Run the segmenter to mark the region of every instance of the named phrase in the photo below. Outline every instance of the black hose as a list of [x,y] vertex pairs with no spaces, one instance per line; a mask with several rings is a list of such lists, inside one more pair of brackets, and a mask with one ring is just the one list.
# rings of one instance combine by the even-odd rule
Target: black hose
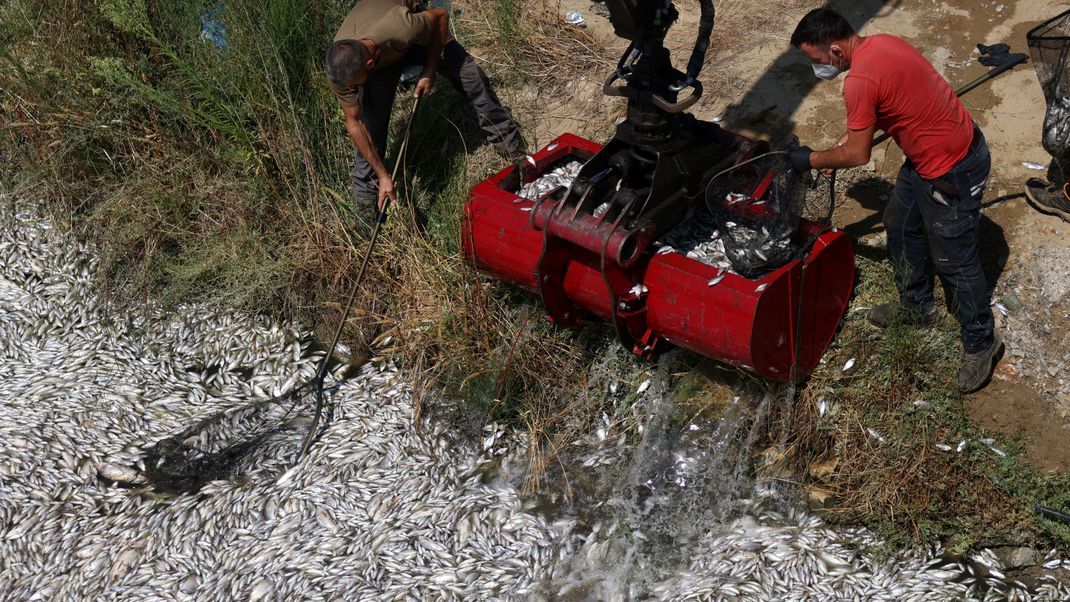
[[698,34],[692,54],[687,67],[686,75],[689,82],[696,79],[700,73],[704,64],[706,53],[709,47],[715,20],[715,8],[712,0],[700,0],[700,20]]
[[1036,511],[1050,518],[1062,520],[1070,523],[1070,514],[1065,513],[1042,505],[1037,504],[1033,506]]

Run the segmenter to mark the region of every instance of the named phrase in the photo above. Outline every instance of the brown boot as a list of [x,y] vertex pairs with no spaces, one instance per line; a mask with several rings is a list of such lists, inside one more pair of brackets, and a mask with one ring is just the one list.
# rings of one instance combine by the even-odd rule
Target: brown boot
[[958,372],[957,384],[960,392],[964,394],[972,393],[981,389],[991,380],[995,367],[999,360],[1004,349],[1002,339],[999,331],[995,330],[993,334],[993,340],[989,347],[976,353],[965,354]]
[[1063,221],[1070,222],[1070,182],[1061,190],[1055,185],[1038,178],[1030,178],[1025,184],[1024,189],[1027,199],[1037,210],[1043,213],[1059,216]]

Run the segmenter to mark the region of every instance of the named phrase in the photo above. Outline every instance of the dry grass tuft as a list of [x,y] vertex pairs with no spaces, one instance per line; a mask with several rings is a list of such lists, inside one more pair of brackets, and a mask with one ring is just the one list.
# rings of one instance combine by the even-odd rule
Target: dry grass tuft
[[461,9],[456,20],[456,28],[464,34],[467,44],[476,49],[479,61],[502,76],[519,77],[542,86],[554,87],[580,72],[600,72],[610,69],[613,65],[604,48],[583,30],[566,24],[560,11],[547,0],[462,0],[454,3]]

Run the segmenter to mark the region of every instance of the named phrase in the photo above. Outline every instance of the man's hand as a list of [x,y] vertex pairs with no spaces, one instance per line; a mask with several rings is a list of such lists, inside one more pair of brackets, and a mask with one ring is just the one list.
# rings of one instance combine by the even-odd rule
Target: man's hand
[[435,74],[430,75],[424,74],[419,79],[415,87],[414,94],[414,98],[419,98],[431,93],[435,79]]
[[809,147],[803,146],[788,152],[788,158],[791,163],[792,167],[796,172],[803,173],[808,171],[812,168],[811,161],[811,156],[814,150]]
[[395,183],[389,175],[381,174],[378,179],[378,185],[379,191],[377,207],[380,213],[385,210],[386,200],[388,197],[392,203],[397,201]]

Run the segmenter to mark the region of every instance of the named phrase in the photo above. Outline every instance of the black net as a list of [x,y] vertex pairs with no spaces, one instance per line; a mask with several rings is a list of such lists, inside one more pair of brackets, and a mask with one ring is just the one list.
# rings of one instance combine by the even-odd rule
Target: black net
[[800,236],[799,227],[801,218],[827,225],[831,218],[832,203],[831,180],[814,172],[801,174],[793,170],[785,152],[798,146],[798,140],[792,136],[781,151],[767,154],[714,177],[707,190],[707,205],[723,241],[725,256],[736,273],[749,278],[754,278],[786,264],[807,250],[813,241],[812,237]]
[[144,457],[145,475],[157,492],[178,494],[196,492],[206,483],[239,474],[254,479],[261,472],[277,471],[290,466],[299,458],[301,446],[312,425],[311,410],[316,403],[322,405],[325,392],[322,378],[317,378],[297,388],[273,398],[221,411],[174,435],[158,442],[147,449]]
[[1070,168],[1070,10],[1040,25],[1029,32],[1027,39],[1034,66],[1044,93],[1047,109],[1044,122],[1042,142],[1044,147],[1052,156],[1065,176]]

